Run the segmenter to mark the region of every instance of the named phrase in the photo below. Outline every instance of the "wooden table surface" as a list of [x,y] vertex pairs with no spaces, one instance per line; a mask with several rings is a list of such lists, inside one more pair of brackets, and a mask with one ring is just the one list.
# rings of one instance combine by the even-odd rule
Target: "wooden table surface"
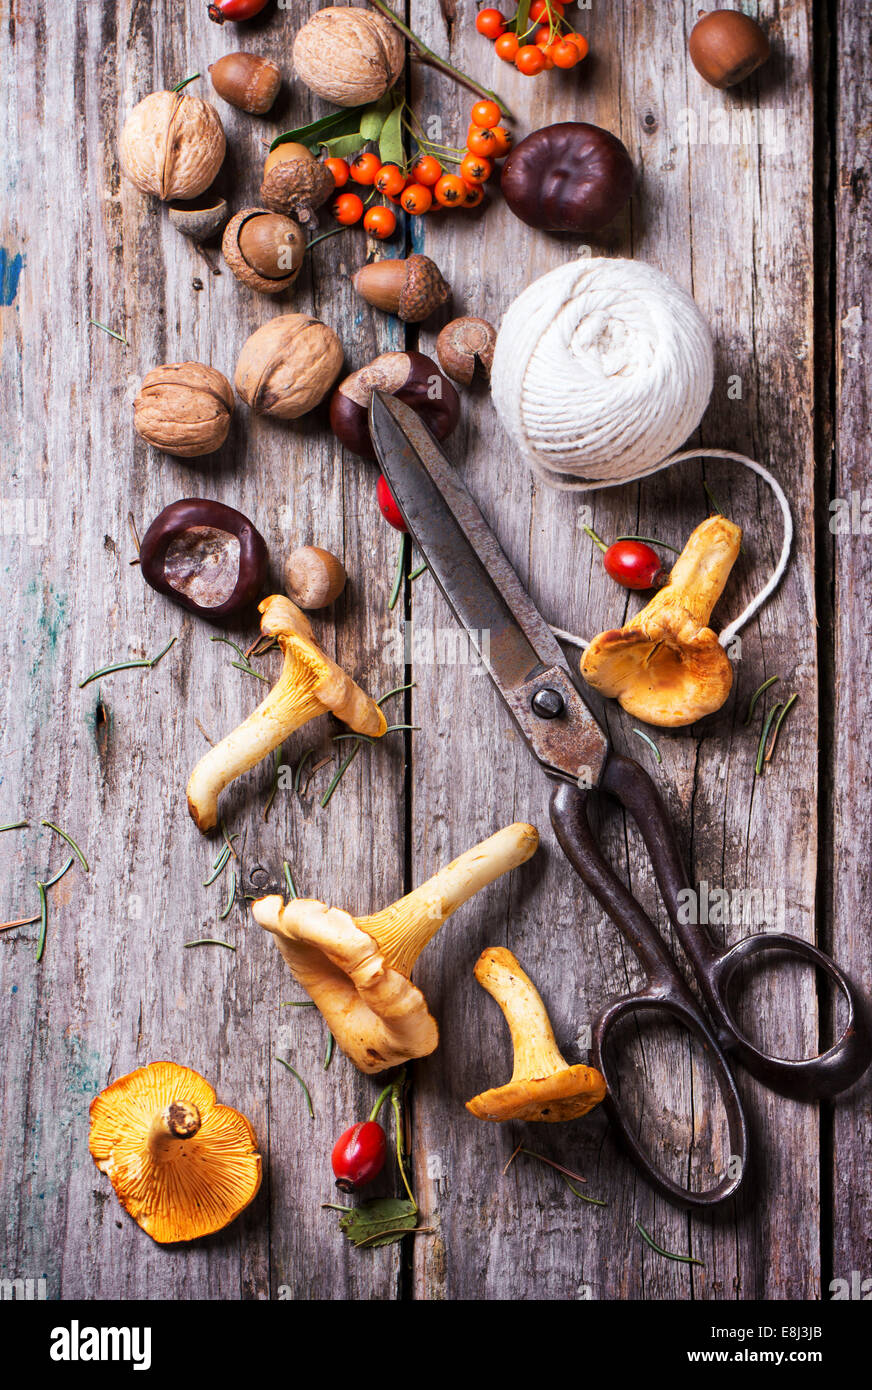
[[[431,655],[454,622],[427,575],[405,584],[399,605],[387,611],[398,540],[375,509],[375,467],[340,450],[321,410],[294,425],[254,418],[240,403],[226,447],[206,460],[174,460],[134,435],[131,400],[152,365],[195,358],[231,376],[247,334],[279,312],[312,311],[338,331],[350,370],[403,343],[430,351],[444,316],[417,330],[369,309],[351,294],[347,275],[370,254],[402,255],[353,231],[317,246],[295,288],[272,301],[244,289],[210,248],[208,263],[119,172],[117,134],[132,104],[239,47],[272,55],[289,76],[292,36],[316,1],[293,4],[241,29],[210,24],[205,5],[126,0],[47,8],[33,0],[2,0],[4,146],[9,192],[2,223],[3,568],[0,823],[27,818],[30,829],[0,834],[3,920],[32,915],[38,879],[61,868],[67,848],[40,820],[68,829],[88,855],[52,891],[45,958],[36,964],[36,925],[2,933],[2,1278],[45,1278],[49,1298],[704,1299],[829,1298],[829,1280],[871,1270],[869,1081],[831,1106],[788,1103],[739,1076],[753,1131],[754,1170],[741,1199],[714,1215],[686,1215],[654,1195],[617,1150],[601,1112],[567,1126],[497,1127],[473,1120],[462,1102],[510,1073],[508,1030],[471,971],[485,945],[509,944],[541,987],[566,1055],[582,1061],[584,1032],[601,1003],[639,977],[617,934],[561,858],[547,819],[548,790],[480,668]],[[641,759],[663,790],[695,882],[767,897],[763,910],[712,928],[721,941],[775,924],[821,943],[868,984],[870,642],[868,536],[831,533],[830,498],[866,499],[869,322],[862,298],[870,254],[868,42],[851,4],[761,3],[774,56],[734,94],[705,86],[686,57],[697,5],[598,0],[577,18],[592,55],[576,72],[524,80],[475,33],[473,0],[410,0],[409,22],[438,51],[500,90],[524,132],[567,117],[595,121],[625,141],[639,174],[631,207],[591,248],[660,266],[693,294],[716,337],[715,387],[697,442],[746,451],[772,467],[790,495],[796,526],[794,558],[780,591],[745,632],[726,706],[693,730],[656,731],[660,767],[614,703],[602,711],[615,746]],[[280,1008],[301,993],[242,901],[220,922],[227,880],[202,888],[220,841],[199,835],[186,813],[184,787],[195,760],[260,700],[264,687],[237,671],[211,628],[147,588],[132,560],[129,512],[142,531],[166,503],[195,494],[240,507],[268,539],[276,587],[287,548],[312,541],[341,555],[351,576],[345,595],[314,623],[323,645],[375,695],[413,680],[390,714],[420,728],[363,751],[323,810],[331,766],[320,769],[303,797],[282,787],[265,821],[272,760],[235,783],[223,804],[229,826],[244,837],[245,892],[257,864],[275,878],[287,858],[300,891],[363,914],[383,906],[503,823],[532,820],[543,840],[535,859],[461,909],[423,956],[415,975],[441,1025],[439,1051],[412,1067],[407,1119],[417,1193],[429,1234],[377,1251],[352,1251],[336,1228],[328,1151],[337,1133],[368,1110],[377,1087],[339,1054],[324,1071],[325,1027],[316,1011]],[[192,1247],[159,1248],[126,1217],[87,1153],[88,1103],[112,1078],[161,1057],[192,1065],[255,1124],[265,1162],[256,1202],[229,1229]],[[639,605],[605,577],[576,498],[532,484],[480,387],[467,391],[451,452],[531,594],[552,622],[590,637]],[[588,496],[601,535],[642,532],[679,546],[709,509],[702,481],[744,530],[744,548],[716,618],[734,615],[774,566],[782,531],[767,487],[737,465],[691,461],[639,484]],[[578,243],[526,229],[496,197],[485,215],[427,217],[412,228],[411,245],[435,258],[453,287],[453,309],[496,321],[529,281],[578,254]],[[623,1067],[657,1157],[698,1183],[726,1160],[720,1112],[705,1067],[683,1038],[641,1027],[624,1041]],[[815,1051],[834,1021],[811,973],[782,970],[747,982],[746,1025],[784,1055]],[[292,79],[268,119],[247,117],[217,99],[229,146],[218,184],[235,208],[256,202],[264,140],[326,109]],[[800,695],[764,777],[752,776],[758,731],[742,724],[751,692],[777,674],[779,695]],[[471,98],[449,81],[413,67],[415,110],[462,145]],[[608,854],[668,934],[638,834],[612,812],[602,826]],[[553,1170],[522,1156],[501,1172],[518,1141],[582,1173],[604,1208],[580,1202]],[[174,635],[177,643],[154,671],[128,670],[79,689],[83,677],[107,661],[153,655]],[[325,719],[299,732],[283,751],[290,767],[310,745],[336,760],[335,726]],[[692,1253],[703,1265],[667,1262],[642,1243],[637,1220],[668,1250]],[[308,1080],[317,1116],[312,1119],[280,1056]],[[185,941],[218,935],[237,947],[185,949]],[[413,624],[412,664],[404,664],[402,625]],[[253,626],[228,634],[247,646]]]

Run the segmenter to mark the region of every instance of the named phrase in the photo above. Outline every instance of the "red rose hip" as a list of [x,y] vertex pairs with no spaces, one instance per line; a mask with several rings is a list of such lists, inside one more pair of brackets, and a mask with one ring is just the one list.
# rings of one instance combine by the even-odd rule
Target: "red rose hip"
[[337,1188],[345,1192],[354,1191],[372,1182],[383,1168],[387,1153],[387,1142],[385,1132],[378,1122],[370,1120],[355,1124],[341,1135],[334,1146],[331,1160]]

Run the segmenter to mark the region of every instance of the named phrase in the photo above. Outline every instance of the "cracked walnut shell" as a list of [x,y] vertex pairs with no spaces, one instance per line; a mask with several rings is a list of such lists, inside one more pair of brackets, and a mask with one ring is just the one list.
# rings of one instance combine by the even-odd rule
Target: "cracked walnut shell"
[[149,443],[175,456],[194,457],[211,453],[219,449],[226,439],[234,406],[233,390],[224,375],[213,368],[197,362],[184,362],[160,366],[147,373],[134,403],[134,426],[138,433]]
[[154,92],[137,104],[127,117],[120,138],[120,155],[123,172],[143,192],[155,195],[164,201],[195,198],[212,183],[224,159],[226,144],[223,128],[217,112],[207,101],[184,92]]

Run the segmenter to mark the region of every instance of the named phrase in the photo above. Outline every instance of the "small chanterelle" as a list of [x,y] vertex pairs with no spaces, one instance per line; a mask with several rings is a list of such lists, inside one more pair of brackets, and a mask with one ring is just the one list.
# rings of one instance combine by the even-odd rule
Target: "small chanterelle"
[[492,947],[483,952],[475,968],[476,979],[501,1007],[510,1029],[514,1050],[514,1069],[510,1082],[479,1094],[466,1103],[468,1110],[479,1119],[501,1122],[506,1120],[560,1122],[582,1116],[602,1101],[606,1093],[605,1079],[597,1069],[581,1064],[569,1065],[558,1049],[550,1019],[540,995],[512,952],[502,947]]
[[418,955],[452,913],[481,889],[530,858],[539,846],[538,831],[531,825],[517,822],[495,833],[448,864],[415,890],[377,914],[358,918],[318,901],[297,899],[285,904],[279,895],[268,896],[251,905],[255,919],[274,935],[280,951],[295,977],[319,1008],[339,1046],[361,1071],[372,1074],[435,1051],[440,1033],[423,994],[409,979]]

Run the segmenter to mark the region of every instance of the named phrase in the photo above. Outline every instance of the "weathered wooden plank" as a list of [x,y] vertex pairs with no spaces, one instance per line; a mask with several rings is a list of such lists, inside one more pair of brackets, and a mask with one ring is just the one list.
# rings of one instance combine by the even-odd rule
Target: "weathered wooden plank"
[[[485,1132],[460,1109],[464,1098],[508,1071],[508,1048],[493,1007],[470,978],[478,948],[506,940],[542,986],[561,1039],[571,1043],[604,999],[638,977],[634,965],[559,857],[548,826],[546,788],[519,748],[503,713],[479,674],[417,667],[414,838],[416,877],[503,821],[519,816],[538,824],[546,847],[532,864],[468,916],[470,936],[450,929],[420,972],[442,1013],[443,1045],[418,1071],[416,1122],[419,1182],[429,1173],[431,1202],[441,1224],[440,1240],[416,1248],[417,1291],[423,1297],[577,1297],[583,1284],[594,1297],[782,1297],[815,1291],[818,1274],[815,1114],[760,1095],[753,1083],[743,1082],[756,1134],[755,1204],[711,1221],[685,1217],[654,1197],[617,1156],[597,1117],[555,1131]],[[450,24],[431,6],[414,5],[414,26],[459,65],[491,78],[521,117],[521,133],[572,113],[616,131],[627,144],[642,175],[630,216],[598,241],[594,254],[633,254],[661,266],[694,293],[719,339],[718,379],[703,440],[769,457],[800,498],[812,482],[811,442],[803,428],[811,396],[809,319],[811,102],[808,82],[750,84],[743,99],[704,88],[686,61],[685,26],[655,7],[598,6],[580,18],[596,59],[587,72],[525,80],[486,55],[472,28],[472,6],[452,6]],[[813,934],[815,713],[813,653],[794,671],[786,614],[812,631],[811,538],[803,516],[797,558],[786,587],[745,640],[735,696],[700,736],[658,734],[664,766],[656,770],[698,879],[732,890],[786,883],[793,930]],[[587,633],[619,623],[627,608],[576,526],[579,501],[530,485],[485,403],[476,396],[452,449],[521,576],[554,622]],[[422,242],[455,285],[455,306],[494,320],[530,279],[577,253],[568,242],[528,232],[496,201],[474,233],[458,221],[427,221]],[[641,1041],[649,1116],[682,1166],[702,1170],[713,1145],[716,1165],[725,1162],[713,1098],[696,1066],[658,1035]],[[643,485],[594,495],[594,525],[606,536],[640,530],[679,545],[707,510],[700,464],[690,464]],[[724,604],[736,612],[774,561],[779,528],[766,499],[738,473],[706,465],[715,492],[747,530],[746,552]],[[803,707],[790,731],[790,752],[755,790],[751,771],[756,741],[740,727],[749,692],[777,669],[804,693]],[[703,102],[713,109],[781,108],[792,133],[789,147],[681,145],[678,134],[688,106],[698,119]],[[500,1168],[521,1134],[530,1143],[587,1174],[591,1192],[610,1200],[608,1211],[583,1208],[554,1175],[518,1160],[513,1177],[499,1179]],[[640,842],[611,816],[603,842],[641,897],[660,918]],[[813,1048],[811,986],[794,984],[769,1041],[795,1038]],[[427,76],[416,85],[425,112],[441,110],[447,132],[465,130],[467,101]],[[641,1248],[633,1230],[637,1217],[671,1249],[693,1248],[707,1263],[704,1271],[668,1264]],[[807,14],[800,6],[773,26],[797,73],[808,53]],[[451,619],[428,585],[414,594],[414,618],[431,630]],[[651,763],[629,720],[609,708],[605,717],[618,746]],[[808,1215],[798,1249],[782,1237],[799,1199]],[[736,371],[746,384],[739,407],[725,400],[726,378]],[[771,1014],[773,994],[764,990],[751,1007]],[[765,833],[777,807],[779,836]]]
[[[130,404],[142,374],[156,363],[196,357],[231,375],[245,336],[276,313],[312,309],[338,330],[354,367],[397,340],[396,327],[354,304],[342,268],[366,252],[360,231],[319,246],[294,291],[271,303],[209,266],[170,226],[162,209],[119,178],[116,134],[132,103],[239,47],[269,54],[289,73],[291,36],[305,7],[279,11],[250,29],[210,24],[204,6],[151,6],[122,2],[45,17],[41,5],[21,4],[4,20],[5,140],[17,193],[1,241],[26,259],[15,302],[3,309],[4,497],[38,500],[47,529],[39,544],[4,535],[2,564],[19,611],[5,629],[3,804],[35,828],[1,837],[5,917],[25,914],[35,900],[34,874],[59,865],[62,846],[38,825],[43,815],[69,828],[90,854],[91,876],[71,873],[54,892],[46,959],[34,966],[34,927],[1,937],[4,1039],[3,1274],[46,1275],[49,1296],[268,1297],[283,1285],[296,1297],[391,1298],[396,1284],[397,1251],[354,1260],[319,1202],[332,1199],[329,1153],[334,1136],[366,1106],[372,1089],[341,1056],[323,1073],[325,1031],[314,1011],[279,1010],[281,1001],[299,996],[271,944],[242,905],[218,923],[227,883],[201,888],[217,842],[200,837],[185,813],[184,784],[209,735],[217,739],[261,698],[264,687],[230,667],[230,650],[209,640],[210,630],[147,589],[129,559],[128,510],[142,529],[167,502],[189,494],[215,497],[247,512],[269,540],[276,584],[288,545],[314,541],[344,555],[351,577],[348,596],[315,622],[320,638],[363,683],[386,690],[403,676],[382,653],[394,541],[374,507],[372,469],[338,451],[322,411],[295,427],[254,420],[240,404],[226,448],[207,461],[175,461],[144,445],[132,431]],[[158,1250],[123,1214],[87,1154],[87,1102],[113,1076],[164,1055],[191,1064],[212,1080],[221,1098],[248,1113],[259,1135],[267,1176],[257,1202],[234,1227],[192,1249]],[[226,821],[245,839],[245,873],[259,861],[275,881],[288,857],[301,890],[367,911],[397,896],[403,884],[402,748],[362,753],[325,811],[318,807],[330,770],[319,772],[303,802],[281,790],[267,825],[261,816],[272,773],[267,765],[245,778],[225,798]],[[219,183],[236,207],[256,202],[265,140],[320,106],[295,87],[266,121],[249,118],[218,101],[230,149]],[[153,673],[127,672],[79,691],[77,681],[108,658],[155,653],[173,633],[179,642]],[[275,1056],[289,1057],[310,1084],[318,1118],[309,1121],[300,1091]],[[325,720],[284,749],[290,763],[315,739],[336,756]],[[199,936],[225,936],[238,951],[182,946]],[[88,325],[91,316],[123,333],[127,347]],[[228,632],[247,644],[254,627]]]
[[[835,295],[833,338],[835,347],[836,439],[829,524],[831,530],[835,661],[832,716],[834,751],[831,790],[833,805],[831,900],[833,912],[831,950],[869,994],[872,982],[866,911],[870,885],[870,769],[865,750],[870,714],[870,633],[869,598],[872,568],[870,557],[868,443],[872,409],[868,367],[872,338],[868,304],[872,251],[872,197],[869,186],[868,153],[870,118],[869,82],[872,75],[867,29],[855,7],[839,5],[836,28],[830,35],[832,72],[836,75],[837,107],[834,137]],[[868,1076],[834,1105],[831,1178],[833,1198],[831,1277],[842,1282],[830,1291],[841,1297],[868,1297],[872,1270],[872,1198],[869,1181],[869,1154],[872,1141],[872,1109]]]

